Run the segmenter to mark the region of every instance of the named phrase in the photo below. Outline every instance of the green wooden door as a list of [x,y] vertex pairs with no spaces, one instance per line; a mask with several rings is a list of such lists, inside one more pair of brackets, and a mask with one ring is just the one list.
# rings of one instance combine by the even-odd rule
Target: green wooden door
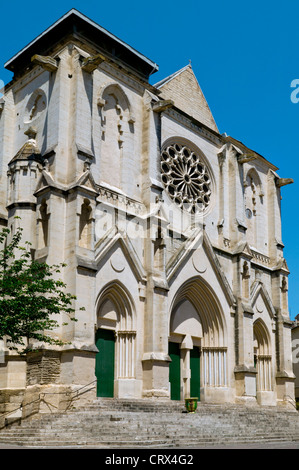
[[193,397],[198,397],[199,400],[200,398],[200,351],[199,347],[193,347],[193,348],[190,352],[190,365],[191,373],[190,392],[190,396]]
[[179,343],[175,343],[169,342],[169,355],[171,359],[169,366],[169,374],[170,390],[171,400],[180,400],[181,398],[180,394],[181,384],[180,385],[181,380],[180,371],[180,347]]
[[100,329],[96,331],[96,346],[99,351],[96,355],[96,367],[95,374],[97,378],[97,396],[102,397],[113,397],[114,393],[114,368],[115,346],[115,342],[114,331],[110,330]]

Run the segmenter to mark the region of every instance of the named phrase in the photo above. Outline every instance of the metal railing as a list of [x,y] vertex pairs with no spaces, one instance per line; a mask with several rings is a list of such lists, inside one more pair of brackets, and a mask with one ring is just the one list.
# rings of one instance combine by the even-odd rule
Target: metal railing
[[[8,416],[20,410],[22,412],[24,407],[27,407],[34,404],[39,403],[44,403],[49,406],[50,412],[52,407],[57,409],[57,406],[45,400],[45,395],[65,395],[69,398],[66,400],[68,403],[64,411],[66,411],[72,406],[75,399],[84,394],[92,390],[96,385],[97,379],[75,390],[71,390],[63,392],[39,392],[38,398],[27,403],[22,403],[16,408],[12,410],[0,414],[0,420],[4,418],[4,427],[8,425],[7,418]],[[27,416],[21,417],[16,417],[16,421],[17,420],[25,419],[34,414],[39,413],[36,411]],[[86,390],[83,390],[88,387],[90,387]]]
[[283,399],[289,403],[298,411],[299,411],[297,407],[297,403],[296,400],[294,400],[291,396],[287,395],[285,395]]

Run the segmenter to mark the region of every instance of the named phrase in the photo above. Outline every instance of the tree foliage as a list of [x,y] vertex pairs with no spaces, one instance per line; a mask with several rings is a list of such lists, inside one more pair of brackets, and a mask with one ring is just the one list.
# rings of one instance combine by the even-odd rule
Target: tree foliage
[[66,343],[45,333],[59,326],[58,322],[52,315],[66,313],[71,321],[75,321],[73,303],[77,296],[65,292],[66,284],[57,278],[61,268],[66,267],[64,263],[52,266],[32,259],[29,241],[25,243],[25,247],[20,245],[22,234],[22,228],[18,228],[14,234],[9,237],[10,230],[5,228],[0,233],[0,243],[3,248],[0,252],[0,339],[6,339],[8,349],[18,349],[21,354],[33,349],[30,343],[34,340],[44,343],[58,345],[62,345]]

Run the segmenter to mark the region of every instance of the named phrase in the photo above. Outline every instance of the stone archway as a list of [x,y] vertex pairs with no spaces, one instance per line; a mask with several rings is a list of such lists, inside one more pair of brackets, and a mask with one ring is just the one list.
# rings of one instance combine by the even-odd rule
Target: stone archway
[[263,320],[259,319],[255,321],[253,326],[254,342],[254,361],[257,372],[257,378],[256,382],[257,392],[257,399],[259,403],[265,401],[267,395],[272,395],[273,386],[272,369],[272,362],[271,345],[270,336],[267,328]]
[[[170,365],[170,390],[172,399],[182,399],[194,394],[198,396],[203,393],[205,397],[215,395],[215,390],[227,386],[227,358],[226,327],[223,313],[219,302],[212,288],[200,277],[195,277],[184,283],[178,291],[174,299],[170,315],[169,332],[169,353],[172,361]],[[178,393],[178,382],[181,387]],[[172,387],[176,387],[173,393]]]
[[[135,312],[132,300],[124,288],[118,282],[114,282],[105,287],[98,298],[97,319],[96,344],[100,350],[96,357],[96,374],[98,382],[98,396],[132,397],[136,395],[136,343]],[[110,381],[109,395],[105,392],[106,387],[101,387],[100,383]],[[113,387],[110,383],[113,379]]]

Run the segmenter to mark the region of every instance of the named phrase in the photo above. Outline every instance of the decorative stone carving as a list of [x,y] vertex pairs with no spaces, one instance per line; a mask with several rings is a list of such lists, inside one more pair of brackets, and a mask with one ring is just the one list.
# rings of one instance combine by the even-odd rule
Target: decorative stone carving
[[174,105],[174,101],[172,100],[160,100],[153,104],[153,111],[159,113],[161,113],[167,109],[173,107]]
[[35,54],[31,59],[31,62],[42,67],[43,69],[51,72],[55,72],[58,68],[57,61],[51,57],[49,56],[43,56]]
[[105,57],[101,54],[96,54],[98,55],[91,56],[84,59],[83,58],[82,65],[82,69],[87,72],[90,73],[92,73],[104,60],[105,62]]
[[211,179],[207,168],[198,154],[183,144],[172,143],[163,150],[161,157],[161,161],[162,181],[167,192],[173,201],[177,203],[179,207],[187,209],[191,213],[196,213],[201,212],[207,208],[210,202],[211,192]]
[[198,273],[203,274],[207,271],[207,266],[203,264],[201,257],[201,253],[197,251],[195,251],[194,255],[193,253],[192,262],[193,266]]
[[125,267],[125,264],[123,259],[116,255],[114,255],[110,260],[110,262],[111,266],[114,271],[119,273],[124,271]]
[[291,184],[295,181],[291,178],[277,178],[276,182],[276,186],[279,187],[285,186],[286,185]]

